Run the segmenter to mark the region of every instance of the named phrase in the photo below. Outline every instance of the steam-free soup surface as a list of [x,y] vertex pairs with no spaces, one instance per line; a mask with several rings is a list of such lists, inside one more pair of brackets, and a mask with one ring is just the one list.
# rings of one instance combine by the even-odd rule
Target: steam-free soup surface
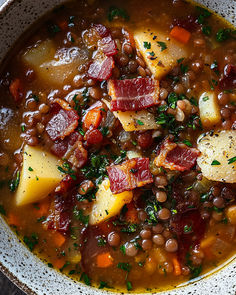
[[236,97],[235,88],[236,74],[235,29],[218,17],[202,7],[180,0],[139,1],[74,1],[57,8],[45,17],[17,42],[14,50],[10,52],[1,72],[0,97],[0,211],[28,248],[44,260],[48,265],[86,284],[111,290],[146,291],[168,289],[201,275],[218,266],[234,255],[236,243],[236,185]]

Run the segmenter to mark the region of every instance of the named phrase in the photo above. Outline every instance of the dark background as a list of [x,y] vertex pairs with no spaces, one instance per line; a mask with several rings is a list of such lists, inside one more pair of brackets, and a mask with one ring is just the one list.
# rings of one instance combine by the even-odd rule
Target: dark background
[[20,290],[10,281],[0,272],[0,294],[3,295],[25,295],[25,293]]

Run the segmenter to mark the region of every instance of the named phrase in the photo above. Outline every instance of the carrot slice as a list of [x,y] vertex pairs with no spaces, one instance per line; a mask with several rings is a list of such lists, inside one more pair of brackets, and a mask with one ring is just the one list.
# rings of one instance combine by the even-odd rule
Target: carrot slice
[[11,94],[12,95],[14,100],[16,103],[20,103],[23,97],[23,89],[22,84],[20,79],[16,78],[17,79],[14,79],[11,83],[9,87],[9,90]]
[[191,36],[191,33],[185,29],[181,27],[177,26],[174,26],[170,33],[170,37],[171,36],[182,43],[187,44]]
[[65,259],[63,258],[59,258],[55,260],[53,264],[54,267],[60,269],[65,265]]
[[177,258],[175,256],[172,260],[174,269],[174,274],[177,276],[181,275],[181,267],[179,262]]
[[98,255],[96,261],[97,259],[96,263],[97,261],[97,267],[101,268],[105,268],[110,267],[113,263],[113,259],[109,252],[106,252]]
[[19,225],[20,227],[20,222],[18,216],[14,215],[16,214],[10,213],[9,212],[8,221],[9,225],[18,227]]
[[97,109],[93,109],[89,111],[87,113],[83,123],[83,127],[86,129],[89,129],[92,125],[92,127],[97,128],[99,125],[102,119],[102,117],[101,110]]
[[63,235],[57,232],[56,231],[53,235],[53,240],[54,244],[58,247],[60,247],[65,243],[66,239]]

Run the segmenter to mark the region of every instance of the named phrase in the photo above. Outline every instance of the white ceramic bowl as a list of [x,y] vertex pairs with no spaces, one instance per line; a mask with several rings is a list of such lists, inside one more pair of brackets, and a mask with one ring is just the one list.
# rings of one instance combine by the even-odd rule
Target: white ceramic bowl
[[[49,295],[66,295],[79,294],[90,295],[115,294],[85,286],[78,282],[76,282],[54,270],[47,267],[40,259],[35,256],[21,243],[0,216],[0,269],[19,287],[28,294]],[[65,0],[7,0],[4,5],[0,8],[0,34],[1,38],[0,49],[0,63],[4,57],[20,36],[31,24],[48,11]],[[232,259],[216,270],[211,275],[188,284],[157,294],[166,295],[194,295],[208,295],[212,293],[219,295],[236,295],[236,258]],[[236,22],[236,0],[198,0],[198,2],[203,4],[220,14],[233,24]]]

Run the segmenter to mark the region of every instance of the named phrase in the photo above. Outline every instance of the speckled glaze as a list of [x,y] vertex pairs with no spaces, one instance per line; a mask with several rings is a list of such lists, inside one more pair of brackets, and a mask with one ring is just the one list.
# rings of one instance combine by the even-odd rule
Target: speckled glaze
[[[47,267],[40,259],[35,256],[21,243],[0,216],[0,269],[19,287],[28,294],[47,295],[72,295],[76,294],[91,295],[114,294],[109,292],[98,290],[94,288],[88,287],[78,282],[76,282],[54,270]],[[0,34],[1,38],[0,49],[0,63],[3,59],[7,52],[14,44],[20,36],[34,21],[57,5],[65,1],[62,0],[47,0],[43,1],[37,0],[8,0],[0,9]],[[217,295],[236,295],[236,256],[219,269],[215,270],[212,274],[188,284],[157,294],[164,295],[208,295],[213,293]],[[198,2],[203,4],[220,14],[235,25],[236,19],[236,0],[199,0]]]

